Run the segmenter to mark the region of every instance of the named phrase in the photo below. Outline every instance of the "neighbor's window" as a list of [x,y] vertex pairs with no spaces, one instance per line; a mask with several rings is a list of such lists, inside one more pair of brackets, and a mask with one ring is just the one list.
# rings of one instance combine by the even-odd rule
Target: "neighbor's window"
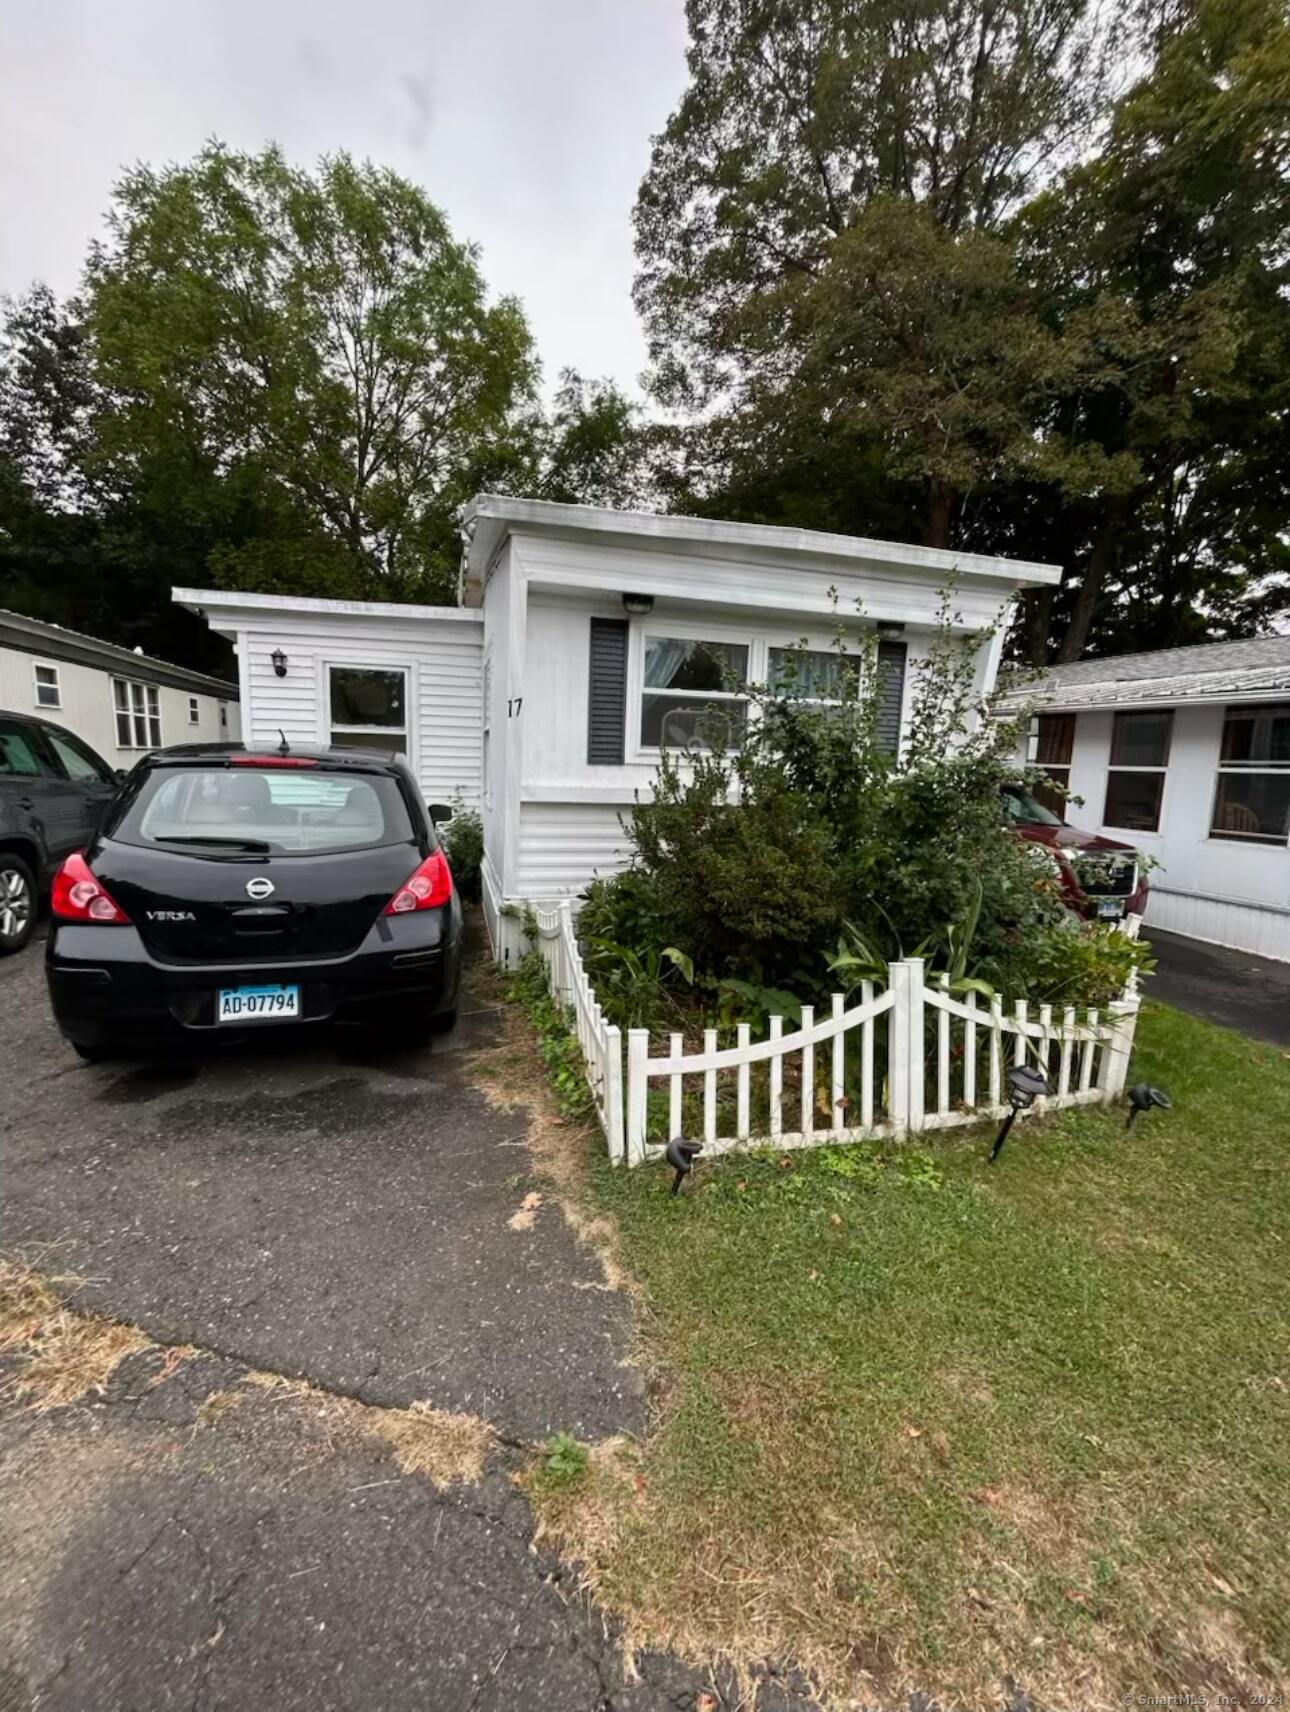
[[33,669],[34,673],[34,703],[37,707],[57,709],[61,707],[61,694],[58,666],[36,664]]
[[377,749],[393,755],[408,755],[406,673],[401,669],[387,669],[333,666],[329,670],[330,742],[335,747]]
[[1064,816],[1066,799],[1069,789],[1076,716],[1072,713],[1039,714],[1031,723],[1028,742],[1028,759],[1062,787],[1061,791],[1037,785],[1032,786],[1033,796],[1041,804],[1060,818]]
[[127,749],[150,749],[160,747],[162,741],[158,691],[156,686],[130,680],[112,679],[117,741],[119,747]]
[[1226,709],[1210,834],[1215,838],[1284,845],[1290,835],[1290,702],[1283,702]]
[[749,648],[743,644],[648,635],[646,639],[640,739],[643,748],[738,746],[742,740],[748,704],[737,689],[747,680]]
[[111,835],[128,843],[199,850],[242,849],[280,854],[311,853],[408,842],[414,837],[408,809],[395,778],[387,774],[357,775],[346,772],[196,766],[150,770]]
[[1171,710],[1123,713],[1115,714],[1103,824],[1135,831],[1158,831],[1165,776],[1169,755],[1173,715]]
[[855,697],[860,662],[835,650],[814,650],[771,646],[768,659],[768,687],[777,694],[824,702],[838,702]]
[[188,701],[188,721],[190,725],[196,725],[200,723],[200,708],[199,699],[195,696],[189,696]]

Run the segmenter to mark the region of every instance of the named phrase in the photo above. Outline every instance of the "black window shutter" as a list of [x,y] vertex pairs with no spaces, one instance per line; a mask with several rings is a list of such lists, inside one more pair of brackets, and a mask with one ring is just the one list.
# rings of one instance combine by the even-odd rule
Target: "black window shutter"
[[624,759],[625,737],[628,624],[625,620],[594,618],[590,620],[588,743],[587,757],[589,764],[621,764]]
[[876,731],[878,746],[887,753],[898,754],[901,733],[901,716],[906,668],[907,646],[904,642],[879,641],[877,654],[878,700]]

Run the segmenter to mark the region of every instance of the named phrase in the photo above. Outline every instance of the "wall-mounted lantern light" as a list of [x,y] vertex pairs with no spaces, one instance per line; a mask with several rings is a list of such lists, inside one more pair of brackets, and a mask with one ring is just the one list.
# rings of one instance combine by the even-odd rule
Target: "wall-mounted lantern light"
[[275,648],[270,657],[275,675],[281,678],[285,677],[287,672],[287,657],[281,648]]
[[622,602],[625,611],[630,615],[641,616],[648,615],[652,610],[654,603],[654,596],[646,594],[623,593]]
[[990,1155],[990,1163],[994,1162],[1002,1148],[1018,1112],[1032,1106],[1037,1098],[1051,1094],[1051,1089],[1046,1079],[1038,1070],[1026,1065],[1015,1065],[1008,1071],[1007,1080],[1010,1109],[1004,1118]]

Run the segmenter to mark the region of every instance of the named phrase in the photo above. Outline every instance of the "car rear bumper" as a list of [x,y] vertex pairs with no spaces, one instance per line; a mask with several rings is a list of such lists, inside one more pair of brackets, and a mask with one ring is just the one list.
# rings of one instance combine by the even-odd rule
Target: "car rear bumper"
[[[168,1033],[213,1037],[397,1014],[404,1007],[410,1017],[431,1017],[455,1007],[460,977],[461,947],[459,912],[445,909],[383,918],[354,952],[340,958],[177,965],[159,962],[147,949],[134,927],[53,923],[47,944],[46,973],[54,1018],[65,1037],[85,1047],[128,1042],[148,1043]],[[300,987],[301,1013],[298,1019],[267,1018],[230,1024],[216,1023],[217,995],[222,988],[292,984]]]

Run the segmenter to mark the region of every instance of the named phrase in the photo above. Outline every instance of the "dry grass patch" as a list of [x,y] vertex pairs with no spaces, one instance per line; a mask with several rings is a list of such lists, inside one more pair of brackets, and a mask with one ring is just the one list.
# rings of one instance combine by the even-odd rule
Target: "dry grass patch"
[[362,1430],[383,1440],[391,1449],[402,1472],[422,1475],[442,1487],[455,1482],[472,1483],[480,1479],[494,1443],[494,1435],[488,1425],[478,1417],[436,1409],[419,1401],[405,1410],[363,1408]]
[[438,1486],[474,1482],[480,1478],[496,1442],[492,1428],[479,1417],[437,1409],[421,1400],[404,1409],[382,1408],[323,1391],[302,1380],[259,1371],[248,1374],[244,1383],[277,1395],[280,1399],[307,1412],[311,1424],[322,1430],[318,1454],[325,1455],[332,1443],[362,1436],[378,1438],[390,1449],[401,1472],[422,1475]]
[[151,1341],[134,1328],[106,1318],[80,1313],[66,1306],[65,1295],[83,1282],[72,1275],[44,1276],[25,1260],[0,1260],[0,1355],[18,1357],[16,1370],[3,1381],[3,1388],[38,1412],[70,1404],[105,1385],[121,1359],[151,1346]]

